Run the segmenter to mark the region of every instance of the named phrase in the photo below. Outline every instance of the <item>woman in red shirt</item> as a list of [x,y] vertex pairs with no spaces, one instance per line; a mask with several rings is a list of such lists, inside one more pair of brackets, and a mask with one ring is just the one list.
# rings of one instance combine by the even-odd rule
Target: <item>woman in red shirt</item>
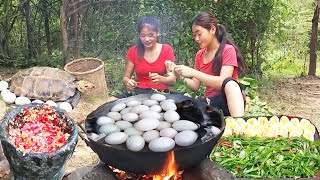
[[[174,85],[176,78],[174,74],[168,72],[166,66],[166,62],[174,62],[175,60],[174,54],[172,48],[167,44],[161,44],[157,42],[157,38],[160,34],[159,29],[159,24],[156,18],[150,15],[146,15],[139,20],[137,24],[138,40],[138,44],[129,48],[126,57],[127,59],[124,72],[123,83],[130,93],[118,96],[118,98],[122,98],[129,95],[138,94],[151,93],[156,92],[153,90],[164,91],[170,91],[170,85]],[[132,77],[135,72],[135,78]]]
[[204,12],[199,14],[193,19],[192,28],[193,35],[195,40],[199,45],[201,49],[196,53],[194,69],[183,65],[178,65],[174,68],[175,72],[178,76],[183,77],[187,85],[194,91],[199,90],[201,83],[205,83],[206,88],[203,99],[210,103],[211,106],[222,109],[225,115],[230,115],[236,117],[240,117],[244,115],[244,97],[242,94],[238,81],[238,72],[242,71],[244,67],[244,61],[238,49],[226,36],[226,31],[223,25],[219,24],[216,19],[212,14]]

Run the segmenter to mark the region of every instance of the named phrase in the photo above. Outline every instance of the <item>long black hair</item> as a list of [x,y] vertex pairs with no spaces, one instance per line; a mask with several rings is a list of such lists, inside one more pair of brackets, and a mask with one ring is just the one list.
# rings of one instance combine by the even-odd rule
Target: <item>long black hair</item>
[[145,26],[148,25],[151,29],[152,30],[158,33],[159,31],[159,23],[156,17],[152,15],[146,15],[142,17],[141,17],[137,23],[138,41],[137,47],[138,55],[139,60],[141,61],[143,58],[145,50],[144,45],[141,41],[140,36],[141,29]]
[[214,58],[215,60],[212,70],[212,72],[220,72],[222,65],[222,51],[225,45],[225,44],[229,44],[233,46],[235,48],[236,52],[238,66],[238,70],[241,74],[244,70],[244,60],[238,48],[232,41],[227,38],[227,32],[225,28],[222,24],[218,24],[218,22],[216,18],[210,13],[206,12],[202,12],[195,16],[192,21],[192,25],[197,25],[202,27],[208,30],[211,30],[212,26],[215,26],[216,30],[215,34],[217,39],[220,43],[220,45],[216,53]]

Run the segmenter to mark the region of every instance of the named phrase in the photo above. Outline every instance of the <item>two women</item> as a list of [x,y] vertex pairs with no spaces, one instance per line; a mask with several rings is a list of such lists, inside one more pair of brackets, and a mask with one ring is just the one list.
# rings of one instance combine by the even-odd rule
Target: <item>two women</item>
[[[160,90],[169,90],[171,85],[175,83],[175,74],[169,73],[172,69],[178,77],[183,78],[187,85],[194,91],[198,91],[202,82],[206,85],[206,90],[202,100],[209,102],[213,106],[222,109],[225,115],[235,116],[239,117],[244,115],[244,101],[238,81],[238,72],[243,69],[243,60],[238,49],[230,40],[226,38],[226,32],[224,27],[218,23],[214,16],[209,13],[200,13],[193,19],[192,30],[195,40],[201,48],[196,55],[194,69],[183,65],[176,65],[172,48],[166,44],[160,44],[156,41],[159,34],[159,26],[156,19],[152,16],[144,16],[138,21],[137,28],[139,37],[137,45],[130,48],[127,54],[127,60],[124,73],[123,82],[129,91],[135,92],[135,94],[150,93],[155,89]],[[134,71],[136,76],[133,80],[132,76]]]

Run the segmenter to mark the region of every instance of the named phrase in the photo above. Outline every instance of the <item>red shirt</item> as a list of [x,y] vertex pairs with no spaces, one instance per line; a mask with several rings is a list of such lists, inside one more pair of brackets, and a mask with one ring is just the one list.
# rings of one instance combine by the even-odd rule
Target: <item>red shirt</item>
[[137,46],[134,46],[130,48],[129,49],[126,56],[127,60],[133,63],[135,67],[134,71],[135,71],[136,76],[135,80],[137,83],[137,87],[142,88],[152,88],[160,90],[169,89],[170,89],[170,87],[160,83],[153,83],[149,77],[149,72],[154,73],[158,73],[159,75],[163,75],[167,73],[165,64],[165,60],[168,60],[174,62],[175,60],[174,54],[172,49],[171,46],[170,46],[166,44],[162,44],[162,47],[160,53],[158,57],[154,62],[150,63],[146,61],[144,57],[141,61],[139,60],[137,50]]
[[[234,70],[232,76],[234,79],[238,81],[238,69],[237,58],[235,49],[232,45],[226,44],[222,52],[222,66],[234,66]],[[214,63],[214,59],[205,65],[203,57],[206,49],[202,49],[197,52],[195,59],[195,63],[194,67],[195,69],[210,75],[219,76],[221,72],[212,72],[212,67]],[[206,86],[206,88],[204,96],[205,98],[212,97],[220,93],[220,89],[218,90],[213,88],[209,86]]]

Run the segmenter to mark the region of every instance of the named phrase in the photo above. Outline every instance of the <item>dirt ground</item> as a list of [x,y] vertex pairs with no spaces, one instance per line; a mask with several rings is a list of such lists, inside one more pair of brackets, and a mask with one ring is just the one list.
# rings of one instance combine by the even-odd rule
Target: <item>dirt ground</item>
[[[316,125],[317,129],[320,129],[320,79],[312,77],[301,77],[303,78],[287,79],[282,81],[271,85],[271,87],[267,89],[269,93],[261,94],[262,101],[270,102],[277,111],[277,114],[288,115],[293,115],[303,117],[309,119]],[[70,172],[80,167],[88,166],[97,164],[99,160],[98,156],[87,146],[83,140],[79,136],[79,140],[75,150],[71,158],[66,164],[65,168],[66,172]],[[106,102],[106,99],[102,99],[98,100],[97,99],[88,101],[82,98],[77,107],[69,114],[73,119],[80,124],[84,121],[88,114],[94,110],[98,107]],[[4,102],[0,100],[0,118],[2,119],[4,112]],[[0,179],[6,179],[8,171],[3,171],[5,172],[0,172]]]
[[320,78],[309,76],[305,76],[305,77],[285,79],[277,82],[273,82],[267,89],[261,90],[268,93],[262,93],[259,95],[263,101],[273,104],[271,106],[276,109],[276,113],[280,115],[292,115],[302,117],[311,120],[316,126],[319,131],[320,127]]

